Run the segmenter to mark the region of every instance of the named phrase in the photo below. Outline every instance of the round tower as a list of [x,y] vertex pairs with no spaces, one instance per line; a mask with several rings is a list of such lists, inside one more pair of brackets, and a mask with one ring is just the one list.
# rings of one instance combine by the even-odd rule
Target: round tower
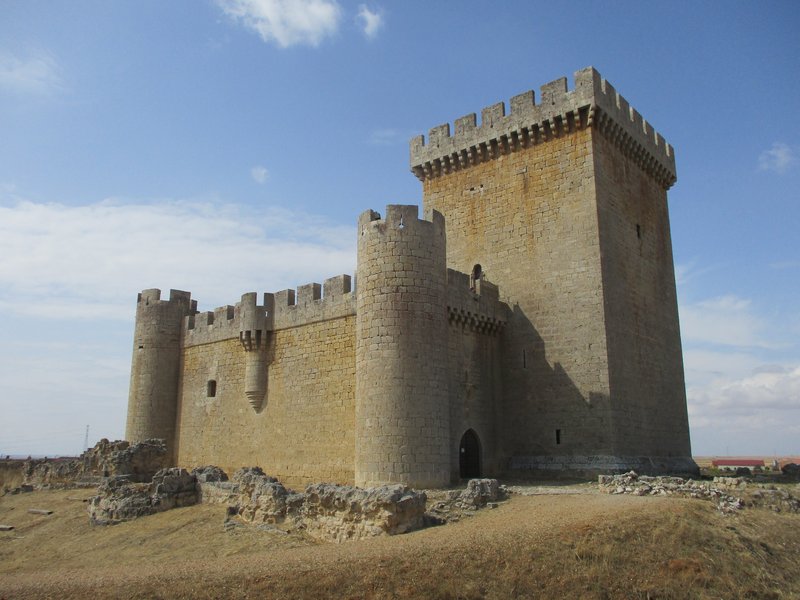
[[434,210],[429,220],[419,220],[417,205],[389,205],[384,220],[374,211],[367,211],[359,217],[358,230],[356,345],[356,424],[355,485],[366,487],[395,482],[421,487],[441,487],[450,483],[449,415],[446,362],[447,338],[446,281],[446,242],[444,218]]
[[160,289],[148,289],[138,294],[126,431],[126,439],[132,443],[152,438],[165,439],[170,456],[175,457],[175,433],[179,378],[181,330],[185,316],[195,313],[196,303],[192,301],[190,292],[171,290],[169,301],[160,300]]

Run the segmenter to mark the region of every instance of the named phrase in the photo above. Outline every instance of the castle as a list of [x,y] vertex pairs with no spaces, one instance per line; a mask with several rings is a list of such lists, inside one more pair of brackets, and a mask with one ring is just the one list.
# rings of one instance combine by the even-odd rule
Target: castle
[[217,464],[227,470],[254,464],[291,485],[322,481],[369,486],[396,481],[419,487],[441,487],[465,477],[517,473],[596,472],[634,469],[646,472],[696,471],[691,455],[666,190],[677,180],[673,149],[594,68],[578,70],[571,92],[564,77],[542,86],[538,104],[532,90],[512,98],[508,115],[502,102],[482,109],[480,125],[472,113],[410,142],[411,171],[423,182],[422,219],[415,205],[389,205],[383,214],[369,210],[359,216],[356,278],[343,275],[275,293],[245,293],[237,304],[199,313],[188,292],[172,290],[167,301],[153,288],[138,296],[126,436],[129,441],[164,438],[177,465]]

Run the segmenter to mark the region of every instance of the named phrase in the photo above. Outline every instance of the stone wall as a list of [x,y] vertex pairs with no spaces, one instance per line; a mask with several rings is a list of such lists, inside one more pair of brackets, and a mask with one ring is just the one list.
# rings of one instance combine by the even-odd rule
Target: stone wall
[[423,182],[425,206],[444,213],[448,240],[448,267],[469,273],[479,263],[487,279],[499,287],[501,297],[512,309],[501,339],[504,401],[499,413],[498,429],[503,431],[500,453],[505,456],[593,453],[611,449],[606,400],[609,390],[597,216],[595,207],[591,131],[582,130]]
[[621,152],[605,135],[594,133],[593,140],[604,288],[605,318],[608,349],[614,432],[614,453],[623,456],[634,454],[656,457],[691,457],[676,291],[666,190]]
[[[244,393],[245,354],[237,338],[190,346],[183,350],[177,445],[178,464],[188,468],[201,464],[216,464],[231,473],[243,465],[256,464],[276,475],[288,485],[299,487],[314,481],[328,481],[346,484],[353,484],[355,353],[354,338],[355,320],[352,315],[274,330],[267,358],[267,394],[263,409],[258,413],[250,406]],[[208,380],[216,381],[215,397],[208,397]]]

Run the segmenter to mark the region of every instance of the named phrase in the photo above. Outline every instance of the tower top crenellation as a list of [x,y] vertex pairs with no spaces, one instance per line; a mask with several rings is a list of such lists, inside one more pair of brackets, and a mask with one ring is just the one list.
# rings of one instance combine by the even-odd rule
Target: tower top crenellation
[[566,78],[561,78],[540,87],[540,103],[535,103],[535,93],[531,90],[510,98],[510,114],[505,113],[506,105],[502,102],[483,108],[479,126],[475,113],[456,119],[452,136],[449,122],[432,128],[426,140],[421,134],[410,141],[410,164],[412,172],[421,180],[442,175],[562,136],[577,129],[594,125],[665,188],[669,188],[676,180],[674,150],[612,86],[591,66],[574,73],[575,85],[573,90],[568,90]]

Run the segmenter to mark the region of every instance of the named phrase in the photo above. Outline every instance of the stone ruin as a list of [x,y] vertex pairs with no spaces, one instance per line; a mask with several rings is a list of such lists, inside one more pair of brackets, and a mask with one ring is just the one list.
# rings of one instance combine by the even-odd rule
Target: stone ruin
[[650,495],[661,496],[675,496],[713,501],[722,513],[731,513],[746,507],[756,507],[765,508],[778,512],[800,513],[800,500],[790,492],[772,485],[759,485],[754,489],[749,488],[747,479],[742,477],[715,477],[712,482],[698,481],[676,477],[661,476],[657,477],[643,476],[632,471],[618,475],[599,475],[598,485],[601,492],[613,494],[630,494],[640,496]]
[[507,498],[507,491],[493,479],[470,480],[466,489],[445,492],[446,498],[436,504],[430,513],[426,513],[427,496],[425,492],[413,490],[401,484],[364,488],[323,483],[309,484],[303,493],[292,491],[257,467],[241,468],[233,476],[231,481],[219,467],[205,465],[190,472],[179,468],[163,469],[157,472],[150,483],[138,483],[123,475],[109,477],[98,489],[98,494],[90,499],[88,509],[91,523],[101,525],[111,525],[171,509],[201,503],[227,504],[226,530],[249,524],[280,531],[300,530],[314,538],[338,542],[410,532],[431,525],[458,520],[461,514],[489,506],[496,507],[496,502]]
[[110,477],[97,488],[98,494],[89,500],[88,510],[91,524],[100,525],[111,525],[175,508],[194,505],[198,502],[197,478],[184,469],[178,468],[168,468],[157,471],[150,483],[136,483],[125,475]]
[[425,521],[426,494],[399,484],[366,489],[325,483],[309,484],[302,494],[288,489],[276,479],[267,475],[257,466],[238,470],[233,476],[231,482],[221,481],[205,482],[201,484],[201,494],[216,502],[225,501],[228,505],[227,527],[235,526],[232,517],[237,517],[246,523],[276,525],[304,531],[312,537],[339,542],[381,535],[395,535],[423,528]]
[[127,441],[110,441],[102,438],[94,447],[87,450],[76,459],[62,460],[44,459],[26,461],[23,465],[24,484],[35,488],[80,487],[93,487],[103,482],[104,478],[124,476],[131,482],[149,482],[159,470],[167,467],[168,455],[164,439],[149,439],[132,445]]

